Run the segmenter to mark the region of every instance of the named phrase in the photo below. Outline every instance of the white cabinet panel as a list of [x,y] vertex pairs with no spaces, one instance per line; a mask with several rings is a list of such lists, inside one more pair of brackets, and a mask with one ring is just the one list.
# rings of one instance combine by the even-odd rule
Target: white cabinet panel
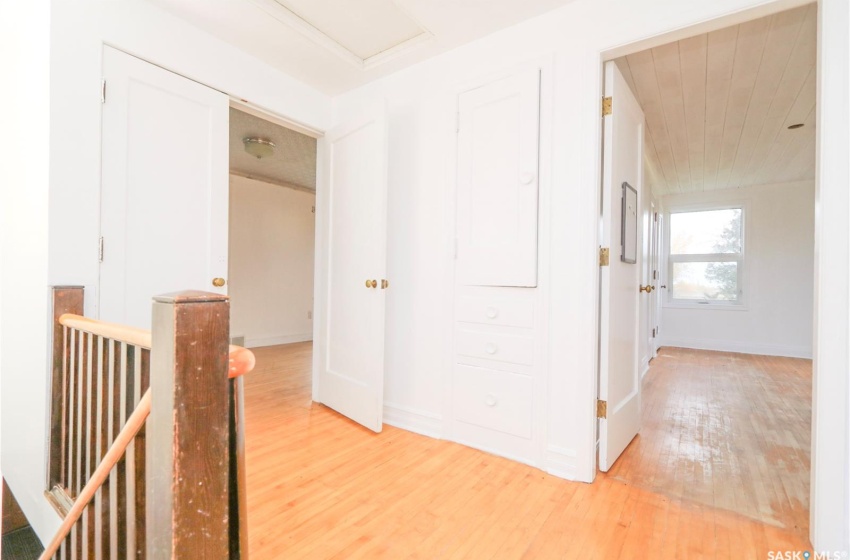
[[456,319],[461,322],[528,328],[532,328],[534,324],[534,306],[533,301],[520,301],[514,298],[498,297],[486,297],[460,296],[457,302]]
[[515,364],[532,365],[534,361],[534,340],[532,336],[485,332],[462,329],[458,329],[456,335],[456,350],[459,355],[493,360]]
[[455,418],[459,421],[519,437],[532,438],[533,400],[533,380],[525,376],[469,366],[456,365],[454,396]]
[[459,96],[457,240],[458,247],[457,281],[464,285],[533,287],[537,285],[538,158],[540,74],[539,69],[533,69],[464,93]]

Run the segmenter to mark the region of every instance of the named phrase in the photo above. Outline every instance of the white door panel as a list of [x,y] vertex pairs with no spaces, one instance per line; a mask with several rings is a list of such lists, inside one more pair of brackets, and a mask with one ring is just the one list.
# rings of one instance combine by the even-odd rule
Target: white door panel
[[[386,204],[387,172],[386,119],[383,113],[369,115],[328,133],[323,140],[325,144],[327,188],[327,288],[324,323],[326,338],[323,347],[325,354],[320,362],[318,400],[348,417],[377,432],[382,430],[384,364],[385,304],[386,290],[382,288],[382,280],[386,279]],[[375,288],[366,283],[375,280]]]
[[228,225],[228,99],[224,94],[107,46],[104,50],[104,75],[107,95],[103,110],[101,229],[103,240],[103,259],[100,269],[99,317],[104,320],[150,329],[151,299],[154,295],[188,289],[226,293],[226,287],[214,287],[211,280],[216,277],[226,278]]
[[607,402],[607,418],[599,420],[599,469],[607,471],[640,429],[640,396],[639,347],[643,345],[639,335],[641,262],[641,222],[637,221],[637,263],[622,262],[620,243],[622,228],[622,186],[625,181],[638,191],[637,213],[642,206],[642,155],[644,119],[641,109],[614,63],[610,62],[605,65],[605,96],[613,97],[613,113],[605,117],[603,155],[602,245],[610,248],[609,266],[601,268],[600,365],[599,399]]
[[464,93],[459,96],[457,241],[458,245],[457,266],[458,282],[463,285],[532,287],[537,285],[538,160],[540,72],[534,69]]

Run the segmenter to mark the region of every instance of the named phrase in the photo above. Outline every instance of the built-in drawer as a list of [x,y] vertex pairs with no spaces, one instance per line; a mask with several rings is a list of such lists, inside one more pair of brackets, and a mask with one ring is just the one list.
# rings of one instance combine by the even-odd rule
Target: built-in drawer
[[468,329],[458,328],[456,332],[456,351],[459,355],[525,365],[534,365],[534,337],[527,335],[520,335],[500,333],[492,333]]
[[457,298],[456,313],[456,321],[464,322],[530,328],[534,327],[534,306],[533,301],[506,297],[491,297],[461,296]]
[[455,368],[453,391],[454,416],[456,420],[519,437],[532,438],[533,404],[533,379],[527,376],[458,364]]

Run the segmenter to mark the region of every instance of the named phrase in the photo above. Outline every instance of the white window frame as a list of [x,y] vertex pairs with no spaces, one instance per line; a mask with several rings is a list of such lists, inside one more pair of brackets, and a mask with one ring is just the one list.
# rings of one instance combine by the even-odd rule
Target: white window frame
[[[669,286],[663,298],[665,307],[695,309],[719,309],[743,311],[747,310],[745,298],[747,293],[746,284],[746,256],[749,204],[745,201],[732,202],[671,205],[665,212],[664,235],[665,285]],[[740,253],[716,253],[681,255],[671,256],[671,214],[699,212],[730,209],[740,209],[742,213],[742,244]],[[703,299],[705,300],[679,299],[673,298],[673,264],[684,262],[737,262],[737,272],[738,297],[736,301]]]

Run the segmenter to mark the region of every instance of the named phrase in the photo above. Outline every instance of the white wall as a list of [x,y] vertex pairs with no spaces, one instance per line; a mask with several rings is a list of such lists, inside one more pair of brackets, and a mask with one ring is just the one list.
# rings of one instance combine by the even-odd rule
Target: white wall
[[[695,193],[668,195],[663,197],[665,212],[693,204],[745,204],[745,254],[743,288],[743,306],[684,308],[671,306],[665,302],[662,315],[662,345],[725,351],[810,358],[812,353],[813,292],[814,288],[814,181]],[[669,283],[666,269],[663,278]]]
[[[377,99],[386,99],[389,112],[390,155],[389,184],[389,276],[395,284],[387,299],[387,358],[386,400],[430,418],[443,418],[450,413],[445,385],[450,364],[451,338],[445,334],[451,323],[453,216],[454,169],[453,164],[456,94],[472,81],[505,73],[532,59],[552,57],[554,70],[543,77],[543,105],[551,104],[551,136],[542,141],[541,177],[547,173],[552,180],[541,186],[541,290],[545,292],[547,337],[539,342],[548,348],[548,399],[547,469],[554,470],[554,459],[560,460],[559,474],[589,481],[595,477],[595,417],[598,303],[597,230],[599,212],[601,52],[609,58],[747,20],[804,3],[795,1],[719,0],[712,2],[682,2],[678,0],[577,0],[561,8],[334,98],[334,123],[342,123]],[[822,23],[833,28],[835,43],[827,64],[827,71],[844,72],[848,54],[836,42],[846,25],[843,0],[821,0],[842,16]],[[840,150],[847,146],[821,141],[821,151],[839,181],[820,187],[824,193],[846,188],[846,157]],[[846,546],[847,533],[832,521],[817,536],[817,546]],[[832,209],[831,226],[839,229],[834,245],[848,237],[846,196],[838,195],[843,221],[838,220],[839,209]],[[835,346],[823,375],[836,379],[847,374],[847,355],[839,355]],[[842,264],[834,274],[824,267],[827,277],[845,280],[846,252],[837,257]],[[835,102],[847,103],[846,81],[834,90]],[[829,437],[830,444],[847,449],[840,433]],[[833,383],[846,401],[846,382]],[[846,402],[837,407],[842,411],[842,427],[847,425]],[[828,509],[846,521],[834,500]],[[841,480],[830,480],[846,488],[847,467]],[[835,125],[834,135],[841,140],[844,130]],[[846,297],[846,280],[841,286]]]
[[313,321],[307,314],[312,311],[315,226],[315,194],[238,176],[230,175],[229,294],[231,298],[231,336],[245,335],[246,347],[252,347],[312,340]]
[[48,301],[47,278],[49,176],[45,150],[31,147],[43,146],[50,136],[49,120],[50,4],[49,0],[34,0],[30,2],[0,2],[0,114],[0,153],[3,161],[0,165],[0,298],[0,425],[3,431],[0,446],[0,469],[32,524],[44,530],[58,526],[59,519],[43,499],[46,472],[44,461],[45,436],[47,428],[46,405],[48,398]]

